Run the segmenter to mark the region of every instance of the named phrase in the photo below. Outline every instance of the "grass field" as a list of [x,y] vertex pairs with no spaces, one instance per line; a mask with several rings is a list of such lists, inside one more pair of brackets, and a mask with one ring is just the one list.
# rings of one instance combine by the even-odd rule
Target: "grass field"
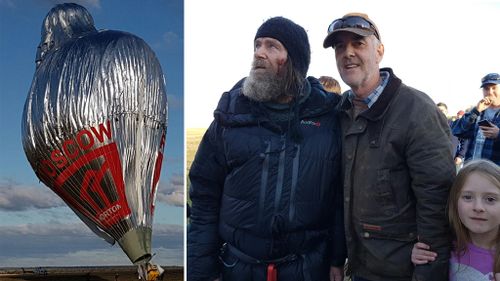
[[[135,281],[139,280],[137,274],[137,267],[133,266],[104,266],[102,267],[49,267],[45,268],[48,274],[44,275],[33,273],[33,270],[29,268],[25,268],[25,272],[20,268],[0,269],[0,281],[68,281],[66,280],[76,281]],[[165,271],[162,281],[182,281],[184,274],[182,267],[171,267],[163,267]]]
[[187,202],[190,203],[189,194],[189,190],[190,184],[188,176],[191,165],[193,161],[200,142],[203,136],[206,131],[206,128],[187,128],[186,131],[186,169],[185,178],[187,190],[186,189],[187,198]]
[[186,129],[186,167],[187,171],[185,172],[188,172],[191,165],[194,159],[197,149],[202,138],[207,129],[204,128],[190,128]]

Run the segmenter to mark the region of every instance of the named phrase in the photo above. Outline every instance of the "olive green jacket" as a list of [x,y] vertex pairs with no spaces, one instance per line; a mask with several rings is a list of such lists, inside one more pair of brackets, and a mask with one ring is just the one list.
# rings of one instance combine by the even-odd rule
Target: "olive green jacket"
[[[342,135],[345,226],[350,267],[353,274],[373,281],[390,280],[398,281],[415,280],[437,281],[448,280],[448,263],[450,252],[449,228],[445,211],[449,190],[455,175],[449,126],[444,116],[438,109],[433,101],[424,93],[405,85],[393,74],[391,69],[381,69],[390,73],[390,78],[383,92],[373,106],[360,114],[353,120],[352,116],[353,110],[352,104],[345,93],[339,106],[341,118]],[[411,250],[417,239],[430,244],[432,250],[438,253],[437,260],[427,265],[414,267],[411,261]]]

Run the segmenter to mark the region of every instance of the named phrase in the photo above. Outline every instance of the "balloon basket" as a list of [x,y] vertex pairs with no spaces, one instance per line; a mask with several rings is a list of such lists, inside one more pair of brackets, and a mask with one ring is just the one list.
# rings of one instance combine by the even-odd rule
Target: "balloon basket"
[[152,259],[151,250],[151,236],[152,230],[149,228],[142,227],[140,228],[132,229],[125,233],[122,238],[117,241],[129,258],[135,265],[148,263]]

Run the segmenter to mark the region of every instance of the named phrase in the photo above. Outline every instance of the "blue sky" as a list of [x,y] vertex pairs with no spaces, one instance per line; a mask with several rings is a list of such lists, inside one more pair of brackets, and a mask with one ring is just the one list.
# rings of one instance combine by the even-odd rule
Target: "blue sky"
[[[39,182],[25,156],[21,142],[21,118],[24,104],[34,74],[36,49],[40,40],[40,33],[43,19],[53,6],[64,1],[35,0],[0,0],[0,266],[74,266],[97,265],[126,265],[131,263],[118,245],[111,246],[91,232],[77,217],[51,190]],[[93,17],[96,29],[122,30],[137,35],[146,41],[157,55],[166,78],[169,114],[165,153],[157,199],[153,229],[153,244],[154,262],[166,265],[183,265],[183,195],[184,146],[183,115],[183,0],[111,1],[88,0],[84,1],[73,1],[87,8]]]

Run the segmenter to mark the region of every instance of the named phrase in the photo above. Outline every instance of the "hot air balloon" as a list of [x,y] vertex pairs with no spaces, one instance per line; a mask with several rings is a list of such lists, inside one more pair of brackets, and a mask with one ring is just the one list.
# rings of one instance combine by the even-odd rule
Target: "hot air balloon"
[[152,259],[151,248],[152,226],[156,192],[160,175],[167,127],[167,102],[164,76],[159,62],[151,48],[140,38],[129,33],[110,30],[97,31],[90,13],[83,7],[76,4],[60,4],[50,10],[43,22],[41,40],[36,57],[36,69],[25,104],[22,120],[22,141],[27,158],[38,178],[63,199],[91,230],[110,243],[117,242],[133,263],[144,267]]

